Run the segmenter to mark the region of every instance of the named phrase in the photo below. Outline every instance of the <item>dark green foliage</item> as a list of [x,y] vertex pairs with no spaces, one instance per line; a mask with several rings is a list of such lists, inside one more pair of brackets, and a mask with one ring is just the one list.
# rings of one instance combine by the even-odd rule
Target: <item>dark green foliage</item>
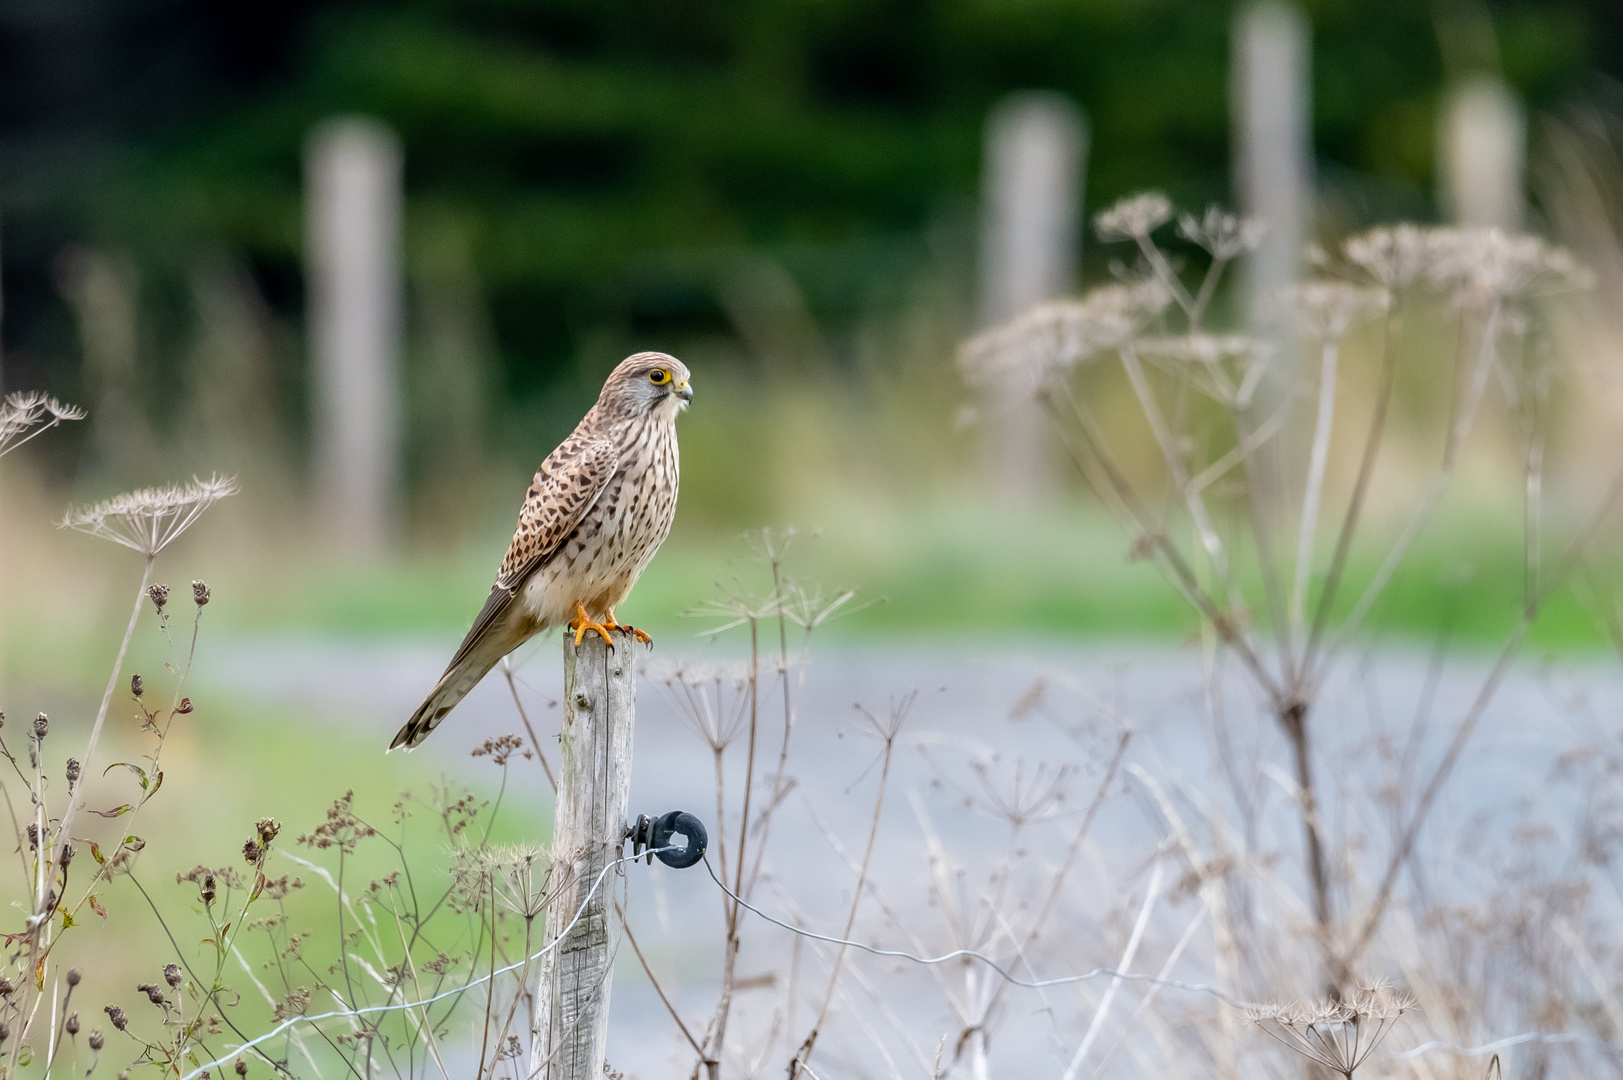
[[[49,280],[55,249],[74,239],[131,248],[144,266],[150,305],[181,304],[161,286],[210,250],[240,253],[278,311],[299,315],[300,146],[312,123],[338,111],[373,112],[396,127],[405,141],[413,236],[426,221],[464,233],[491,308],[505,400],[529,398],[593,338],[632,346],[730,330],[715,284],[745,244],[770,248],[797,279],[814,313],[835,330],[875,304],[918,259],[944,257],[917,239],[931,226],[963,240],[947,247],[961,263],[970,244],[982,122],[989,105],[1012,88],[1051,87],[1073,95],[1089,113],[1094,141],[1087,186],[1090,206],[1151,184],[1194,204],[1228,193],[1228,4],[1178,0],[614,0],[406,0],[385,5],[336,0],[243,7],[184,0],[142,5],[107,2],[0,17],[0,53],[12,59],[0,81],[0,137],[15,153],[1,193],[7,224],[9,376],[72,388],[61,366],[77,351]],[[1444,79],[1444,39],[1451,65],[1497,62],[1537,105],[1555,102],[1613,57],[1605,3],[1492,4],[1488,50],[1463,30],[1471,11],[1410,0],[1314,2],[1315,136],[1325,176],[1360,217],[1426,212],[1435,99]]]

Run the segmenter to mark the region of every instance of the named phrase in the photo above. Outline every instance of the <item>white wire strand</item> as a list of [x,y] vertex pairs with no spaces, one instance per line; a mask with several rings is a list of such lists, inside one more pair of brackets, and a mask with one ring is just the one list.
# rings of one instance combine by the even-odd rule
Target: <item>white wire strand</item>
[[1612,1053],[1619,1053],[1621,1048],[1596,1037],[1581,1033],[1552,1033],[1528,1032],[1504,1038],[1478,1047],[1462,1047],[1456,1044],[1433,1040],[1406,1051],[1391,1053],[1394,1059],[1407,1060],[1429,1052],[1443,1052],[1464,1057],[1483,1056],[1518,1045],[1529,1043],[1560,1044],[1573,1043],[1584,1043]]
[[923,957],[901,950],[882,949],[859,942],[822,934],[784,922],[755,907],[731,891],[717,876],[705,857],[704,863],[713,881],[732,899],[751,912],[771,923],[798,935],[833,944],[851,947],[878,956],[901,958],[930,966],[963,957],[979,960],[1007,982],[1024,988],[1037,989],[1080,982],[1103,976],[1124,980],[1145,982],[1213,995],[1231,1006],[1242,1009],[1262,1007],[1258,1004],[1235,998],[1213,985],[1166,979],[1145,973],[1122,972],[1111,968],[1097,967],[1085,973],[1042,980],[1024,980],[1012,974],[986,955],[971,949],[958,949],[936,957]]
[[[1212,985],[1167,979],[1143,973],[1122,972],[1104,967],[1095,968],[1083,974],[1031,981],[1014,976],[984,954],[968,949],[960,949],[935,957],[923,957],[901,950],[881,949],[858,942],[822,934],[784,922],[755,907],[731,891],[716,875],[707,858],[703,861],[713,881],[732,899],[751,912],[771,923],[798,935],[832,944],[848,946],[878,956],[901,958],[929,966],[962,957],[979,960],[1007,982],[1020,987],[1036,989],[1079,982],[1103,976],[1129,981],[1138,981],[1213,995],[1232,1007],[1241,1009],[1260,1008],[1259,1004],[1234,998]],[[1528,1032],[1504,1038],[1478,1047],[1465,1047],[1439,1041],[1431,1041],[1406,1051],[1391,1053],[1396,1060],[1407,1060],[1430,1052],[1444,1052],[1464,1057],[1481,1056],[1514,1046],[1534,1042],[1550,1044],[1583,1043],[1614,1053],[1623,1053],[1623,1048],[1586,1034]]]
[[[1238,1009],[1262,1007],[1257,1003],[1237,999],[1213,985],[1168,979],[1144,973],[1124,972],[1100,966],[1085,973],[1040,980],[1025,980],[1011,973],[987,956],[972,949],[959,949],[934,957],[924,957],[902,950],[882,949],[856,941],[815,932],[777,919],[737,895],[719,879],[706,856],[703,862],[713,882],[731,899],[767,922],[806,938],[854,948],[876,956],[899,958],[925,965],[935,965],[962,957],[978,960],[1010,984],[1030,989],[1072,984],[1104,976],[1127,981],[1144,982],[1213,996]],[[534,954],[474,980],[419,1001],[336,1010],[312,1016],[306,1015],[292,1017],[234,1050],[187,1073],[179,1080],[195,1080],[208,1070],[225,1065],[242,1054],[276,1037],[298,1024],[421,1008],[460,994],[542,958],[556,947],[579,921],[610,870],[659,852],[684,849],[669,846],[614,860],[603,868],[567,926],[553,941]],[[1443,1052],[1464,1057],[1482,1056],[1525,1043],[1585,1043],[1616,1053],[1621,1049],[1596,1037],[1577,1033],[1550,1033],[1527,1032],[1471,1048],[1434,1040],[1390,1056],[1397,1060],[1408,1060],[1430,1052]]]
[[419,1001],[361,1007],[357,1009],[342,1009],[312,1016],[306,1015],[291,1017],[264,1034],[242,1044],[227,1054],[194,1069],[180,1080],[195,1080],[210,1069],[227,1064],[243,1053],[272,1039],[300,1023],[313,1023],[325,1020],[421,1008],[467,991],[542,958],[564,940],[581,918],[609,871],[625,863],[662,852],[683,849],[667,846],[619,858],[605,865],[569,923],[554,940],[534,954],[465,984],[461,984]]

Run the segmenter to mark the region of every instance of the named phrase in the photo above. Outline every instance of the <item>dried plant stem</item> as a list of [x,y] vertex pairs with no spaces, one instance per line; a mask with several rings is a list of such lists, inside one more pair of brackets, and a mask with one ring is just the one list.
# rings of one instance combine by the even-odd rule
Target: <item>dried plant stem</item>
[[524,725],[538,760],[553,791],[557,792],[557,783],[532,724],[519,696],[510,657],[503,657],[502,670],[521,720]]
[[1543,590],[1517,621],[1472,704],[1462,718],[1448,748],[1422,790],[1408,822],[1391,853],[1370,908],[1342,959],[1349,967],[1371,943],[1385,915],[1399,872],[1411,855],[1426,818],[1520,647],[1534,619],[1559,585],[1583,557],[1586,547],[1623,494],[1623,467],[1618,468],[1597,506],[1573,540],[1563,558],[1545,581]]
[[[1253,432],[1247,428],[1245,410],[1236,410],[1233,415],[1238,448],[1246,448],[1244,457],[1247,497],[1243,500],[1249,513],[1264,591],[1273,625],[1282,628],[1288,626],[1287,603],[1279,577],[1267,497],[1270,486],[1265,472],[1269,467],[1268,460],[1252,448]],[[1296,683],[1296,669],[1288,634],[1282,631],[1274,635],[1282,684],[1289,685]],[[1274,416],[1283,416],[1290,409],[1290,401],[1280,404]],[[1265,424],[1254,431],[1261,432]],[[1269,690],[1277,698],[1277,691]]]
[[[91,776],[94,756],[126,654],[134,632],[154,567],[154,557],[148,556],[144,562],[143,573],[132,610],[111,671],[86,748],[81,768],[83,777]],[[64,812],[59,831],[60,844],[64,847],[68,844],[74,819],[80,804],[76,798],[70,798],[69,804]],[[41,837],[43,846],[43,831]]]
[[1190,482],[1177,440],[1164,418],[1143,370],[1135,349],[1125,346],[1119,350],[1123,366],[1161,451],[1175,485],[1185,501],[1203,546],[1219,579],[1227,579],[1226,552],[1199,492]]
[[1530,607],[1535,604],[1540,586],[1542,481],[1544,448],[1544,434],[1540,421],[1540,407],[1542,403],[1542,387],[1534,391],[1530,405],[1528,443],[1524,466],[1524,605]]
[[[724,901],[727,927],[724,950],[721,994],[700,1053],[701,1061],[712,1080],[719,1080],[720,1064],[736,981],[736,960],[741,943],[739,935],[741,908],[735,900],[727,897]],[[759,710],[759,624],[755,617],[748,619],[750,632],[749,725],[745,778],[734,870],[734,895],[741,896],[750,819],[751,794],[757,742]],[[724,835],[722,747],[715,747],[718,837]],[[724,853],[721,858],[723,877],[727,870]]]
[[[1150,915],[1158,898],[1164,871],[1163,861],[1158,858],[1154,864],[1144,901],[1117,966],[1116,971],[1129,971],[1146,930]],[[1082,1041],[1070,1060],[1062,1080],[1076,1080],[1080,1067],[1103,1025],[1122,981],[1113,976],[1096,1010]]]
[[783,796],[783,786],[794,722],[793,693],[790,677],[790,663],[787,648],[787,619],[784,609],[785,598],[782,571],[783,548],[772,547],[769,531],[763,531],[773,580],[772,607],[776,612],[779,641],[779,670],[782,683],[783,733],[778,757],[770,787],[770,801],[759,819],[756,855],[749,877],[749,886],[752,890],[759,876],[776,810]]
[[1298,530],[1296,557],[1290,601],[1290,632],[1299,636],[1304,630],[1306,597],[1312,568],[1314,544],[1334,418],[1339,347],[1339,339],[1327,337],[1322,344],[1318,401],[1307,478]]
[[[1131,730],[1123,730],[1118,738],[1116,747],[1093,799],[1090,803],[1060,865],[1051,879],[1048,892],[1029,929],[1022,947],[1022,953],[1035,945],[1048,919],[1057,906],[1066,881],[1073,867],[1098,812],[1102,808],[1120,768],[1132,736]],[[1010,984],[998,980],[981,1015],[988,1015],[996,1006]]]
[[1306,722],[1310,707],[1306,701],[1296,700],[1287,703],[1277,713],[1277,718],[1291,746],[1295,770],[1315,928],[1325,969],[1326,993],[1331,1000],[1340,1000],[1341,988],[1348,980],[1346,962],[1337,951],[1333,936],[1334,926],[1328,863],[1325,853],[1316,789],[1313,776],[1310,741]]
[[1180,278],[1159,248],[1146,233],[1138,233],[1134,238],[1140,251],[1157,278],[1168,290],[1181,309],[1192,326],[1197,325],[1195,302]]
[[1316,671],[1304,673],[1304,678],[1319,678],[1340,648],[1358,628],[1391,579],[1423,526],[1429,521],[1450,481],[1458,456],[1459,449],[1472,426],[1496,358],[1496,344],[1501,318],[1501,305],[1496,302],[1491,307],[1483,324],[1477,358],[1458,412],[1447,436],[1442,460],[1438,469],[1373,578],[1324,650],[1322,662]]
[[[866,886],[867,876],[880,822],[894,749],[895,733],[893,728],[885,740],[877,794],[866,845],[848,917],[840,937],[849,940]],[[807,1065],[814,1051],[818,1036],[826,1020],[838,982],[848,947],[842,943],[836,953],[827,988],[815,1021],[808,1035],[790,1063],[788,1071],[789,1080],[796,1080],[802,1071],[809,1073]]]
[[614,904],[620,916],[622,931],[630,944],[643,970],[667,1011],[693,1050],[700,1058],[703,1065],[710,1066],[720,1064],[709,1059],[704,1049],[691,1033],[689,1029],[683,1021],[652,970],[625,918],[623,909],[617,899]]
[[1313,669],[1318,647],[1327,626],[1332,603],[1337,593],[1359,522],[1383,436],[1395,379],[1396,365],[1395,334],[1400,325],[1396,314],[1390,311],[1384,323],[1382,364],[1379,386],[1354,485],[1342,523],[1336,546],[1327,570],[1324,586],[1315,609],[1313,625],[1303,652],[1302,669],[1309,672]]
[[[1152,540],[1165,559],[1174,585],[1191,605],[1210,622],[1224,642],[1234,649],[1260,687],[1272,697],[1280,695],[1277,682],[1262,665],[1237,620],[1231,615],[1220,610],[1202,586],[1192,568],[1177,547],[1158,527],[1109,451],[1109,447],[1090,412],[1066,384],[1059,387],[1091,449],[1120,501],[1132,516],[1132,523],[1143,536]],[[1044,397],[1057,412],[1053,393]]]
[[1190,333],[1198,333],[1202,328],[1203,318],[1226,268],[1229,260],[1220,256],[1214,256],[1205,273],[1198,291],[1187,313],[1188,324]]

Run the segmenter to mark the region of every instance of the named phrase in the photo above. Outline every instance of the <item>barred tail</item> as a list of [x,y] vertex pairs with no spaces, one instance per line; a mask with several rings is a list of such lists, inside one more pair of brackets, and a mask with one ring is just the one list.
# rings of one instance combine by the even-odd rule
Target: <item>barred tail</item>
[[423,702],[394,737],[389,747],[390,751],[403,746],[409,750],[420,744],[491,669],[505,653],[492,648],[478,648],[447,670]]

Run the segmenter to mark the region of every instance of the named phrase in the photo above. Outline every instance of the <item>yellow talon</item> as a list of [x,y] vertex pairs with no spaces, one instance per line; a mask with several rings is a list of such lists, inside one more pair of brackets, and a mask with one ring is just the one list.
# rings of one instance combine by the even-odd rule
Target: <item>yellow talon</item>
[[622,630],[632,635],[639,643],[651,645],[652,637],[640,629],[627,625],[618,624],[611,608],[607,613],[605,624],[609,630]]
[[613,648],[613,642],[609,632],[614,626],[611,614],[608,624],[596,622],[590,619],[582,605],[576,604],[577,617],[569,624],[569,628],[575,631],[574,644],[578,648],[587,632],[597,632],[609,647]]

